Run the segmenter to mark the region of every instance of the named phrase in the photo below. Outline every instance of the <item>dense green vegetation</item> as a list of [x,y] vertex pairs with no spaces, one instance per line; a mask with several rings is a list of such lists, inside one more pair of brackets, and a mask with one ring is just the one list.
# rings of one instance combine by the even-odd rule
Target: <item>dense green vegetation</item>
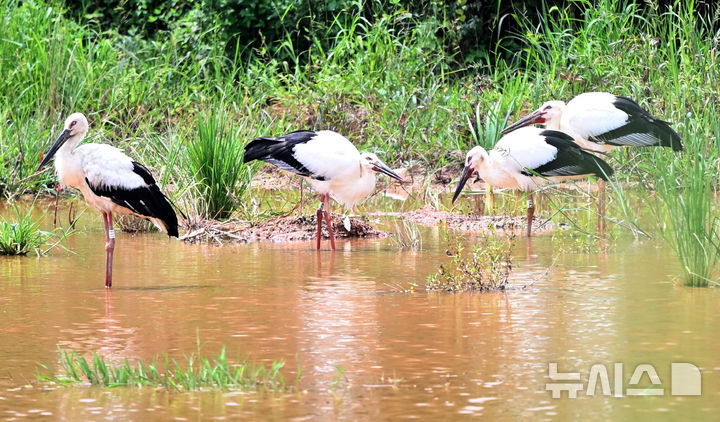
[[[487,19],[480,19],[481,2],[434,2],[373,1],[295,2],[222,2],[197,3],[139,1],[136,8],[123,7],[124,2],[82,2],[82,7],[69,9],[63,2],[0,0],[0,186],[4,195],[42,191],[55,183],[49,171],[33,176],[40,152],[47,148],[65,118],[72,111],[84,111],[91,123],[90,139],[119,146],[154,170],[175,201],[207,217],[226,217],[243,206],[242,194],[253,171],[232,165],[237,156],[220,163],[217,156],[257,135],[275,135],[299,128],[331,128],[343,133],[361,147],[377,151],[386,161],[398,165],[421,164],[430,175],[441,166],[457,163],[458,153],[477,143],[492,145],[505,118],[513,119],[551,98],[566,100],[581,92],[599,90],[630,96],[657,116],[672,122],[685,141],[686,151],[679,155],[660,148],[615,151],[610,161],[617,171],[610,217],[632,227],[635,218],[620,182],[633,181],[661,213],[673,217],[677,204],[667,195],[655,196],[657,176],[672,167],[672,177],[661,182],[680,197],[698,176],[710,181],[702,190],[705,199],[717,188],[720,133],[717,66],[720,37],[717,13],[703,3],[679,1],[668,5],[622,0],[576,1],[569,4],[536,2],[517,9],[501,1]],[[213,133],[225,133],[224,147],[208,142]],[[715,233],[714,223],[706,222],[703,237]],[[227,202],[219,203],[218,192],[232,192]],[[706,163],[701,177],[695,171],[697,160]],[[677,246],[678,230],[669,230],[669,239]],[[501,28],[487,31],[496,38],[478,35],[484,28]],[[239,174],[224,175],[222,169],[231,169]],[[718,257],[717,247],[706,253]]]

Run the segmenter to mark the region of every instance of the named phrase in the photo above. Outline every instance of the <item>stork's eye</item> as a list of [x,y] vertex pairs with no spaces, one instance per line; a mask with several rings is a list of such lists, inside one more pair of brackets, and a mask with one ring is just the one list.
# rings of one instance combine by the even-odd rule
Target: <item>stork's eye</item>
[[75,126],[77,122],[78,121],[72,121],[70,124],[70,126],[71,128]]
[[543,110],[543,111],[547,111],[551,109],[553,107],[550,105],[548,105],[544,107]]

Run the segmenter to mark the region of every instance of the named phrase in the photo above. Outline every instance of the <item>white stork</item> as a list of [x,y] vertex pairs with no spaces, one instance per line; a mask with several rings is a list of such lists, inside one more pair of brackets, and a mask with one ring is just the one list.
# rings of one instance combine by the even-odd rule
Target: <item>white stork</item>
[[680,136],[664,121],[655,118],[631,99],[603,92],[591,92],[578,95],[566,104],[561,101],[548,101],[535,111],[504,129],[501,134],[506,134],[518,128],[532,124],[542,124],[548,129],[564,131],[583,147],[595,151],[606,152],[617,146],[659,146],[670,147],[676,151],[682,150],[683,146]]
[[526,127],[513,132],[501,138],[489,153],[478,145],[467,153],[465,167],[451,202],[456,200],[470,176],[475,172],[488,184],[494,187],[522,190],[529,194],[527,213],[527,237],[531,235],[534,207],[532,191],[539,187],[548,183],[580,178],[593,175],[606,180],[613,172],[612,168],[600,158],[584,150],[574,143],[572,138],[563,132],[532,127]]
[[112,286],[112,264],[115,241],[115,234],[112,224],[112,213],[136,215],[148,219],[170,236],[178,237],[178,219],[167,198],[160,190],[147,168],[127,156],[120,150],[112,146],[101,144],[87,144],[77,147],[84,138],[89,127],[86,117],[81,113],[73,113],[66,119],[64,129],[45,156],[37,170],[45,166],[55,154],[55,169],[62,187],[70,186],[80,190],[88,204],[102,213],[105,227],[106,239],[106,289]]
[[[605,153],[618,146],[658,146],[669,147],[676,151],[682,150],[683,146],[680,136],[664,121],[655,118],[630,98],[619,96],[604,92],[590,92],[578,95],[566,104],[561,101],[548,101],[535,111],[506,128],[502,133],[506,134],[518,128],[532,124],[543,124],[547,129],[560,130],[571,136],[577,144],[590,150]],[[604,232],[604,220],[602,216],[605,212],[605,182],[601,180],[599,184],[599,208],[598,231]]]
[[320,197],[321,205],[317,212],[318,227],[317,238],[317,249],[320,249],[323,209],[332,249],[336,250],[330,215],[330,197],[350,209],[374,192],[376,181],[375,172],[383,173],[399,181],[403,180],[373,153],[360,153],[350,141],[338,133],[327,130],[318,131],[298,130],[277,138],[271,137],[258,137],[245,146],[244,163],[259,160],[268,162],[282,169],[305,177]]

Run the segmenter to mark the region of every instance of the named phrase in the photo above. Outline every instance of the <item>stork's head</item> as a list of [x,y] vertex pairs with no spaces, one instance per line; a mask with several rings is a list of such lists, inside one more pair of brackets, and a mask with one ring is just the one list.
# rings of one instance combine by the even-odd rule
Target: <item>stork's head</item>
[[48,151],[36,171],[39,170],[46,165],[59,149],[70,139],[72,139],[71,144],[75,145],[80,142],[87,132],[89,126],[86,117],[81,113],[73,113],[65,120],[64,129]]
[[395,179],[401,182],[404,180],[378,158],[374,153],[365,152],[360,155],[360,164],[362,168],[371,171],[383,173],[394,179]]
[[533,124],[544,124],[546,128],[551,129],[558,130],[562,113],[565,107],[565,103],[562,101],[548,101],[541,106],[536,110],[513,124],[505,128],[501,133],[504,135],[516,129]]
[[87,133],[89,126],[88,122],[86,118],[83,114],[78,112],[72,114],[67,118],[65,122],[64,129],[69,132],[69,137],[79,135],[83,135]]
[[457,186],[456,190],[452,199],[453,204],[461,192],[464,186],[475,171],[478,171],[488,164],[489,156],[486,150],[480,146],[476,146],[469,151],[466,156],[464,169]]

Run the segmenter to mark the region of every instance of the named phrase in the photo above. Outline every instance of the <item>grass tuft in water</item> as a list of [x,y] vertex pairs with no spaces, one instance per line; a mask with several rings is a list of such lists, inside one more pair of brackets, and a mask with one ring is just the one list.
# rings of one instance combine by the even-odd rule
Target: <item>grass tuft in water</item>
[[395,221],[395,231],[391,239],[398,249],[422,249],[422,238],[420,230],[416,224],[408,221],[405,219],[400,219],[400,221]]
[[[40,226],[41,218],[34,219],[32,216],[33,207],[28,208],[25,212],[20,211],[19,207],[15,207],[15,213],[16,221],[12,222],[4,218],[0,219],[0,255],[25,255],[33,251],[38,255],[44,254],[57,245],[67,237],[67,233],[61,231],[60,234],[40,230]],[[56,242],[43,251],[42,249],[53,237],[57,238]]]
[[441,264],[437,272],[429,276],[426,286],[427,290],[454,292],[478,291],[483,292],[505,290],[509,276],[512,270],[512,259],[511,252],[515,242],[515,236],[504,237],[496,235],[490,235],[482,238],[468,252],[461,238],[454,235],[450,240],[446,254],[452,258],[449,263]]
[[[284,366],[284,361],[274,361],[268,369],[264,366],[252,366],[246,361],[234,364],[228,360],[224,346],[218,356],[212,360],[202,356],[199,352],[187,356],[183,364],[163,354],[159,363],[157,359],[148,364],[139,359],[133,366],[127,358],[122,364],[112,364],[95,352],[90,362],[75,351],[68,351],[58,348],[65,375],[56,375],[38,374],[37,378],[41,381],[69,385],[82,383],[102,387],[163,387],[169,390],[182,391],[191,391],[211,389],[230,390],[248,390],[265,389],[275,391],[285,390],[286,386],[281,370]],[[47,365],[39,364],[45,371],[49,371]]]
[[241,135],[242,129],[230,121],[227,113],[215,111],[202,115],[198,120],[198,129],[196,138],[191,141],[187,149],[189,169],[197,183],[197,189],[204,208],[203,216],[208,218],[225,219],[229,217],[238,204],[239,199],[248,187],[252,177],[252,166],[244,166],[243,159],[245,137]]
[[718,218],[713,209],[712,185],[714,168],[700,153],[691,158],[687,156],[675,159],[662,171],[657,173],[658,181],[656,188],[667,214],[666,223],[662,230],[664,237],[676,253],[683,272],[682,278],[685,285],[695,287],[707,287],[716,273],[720,257]]

